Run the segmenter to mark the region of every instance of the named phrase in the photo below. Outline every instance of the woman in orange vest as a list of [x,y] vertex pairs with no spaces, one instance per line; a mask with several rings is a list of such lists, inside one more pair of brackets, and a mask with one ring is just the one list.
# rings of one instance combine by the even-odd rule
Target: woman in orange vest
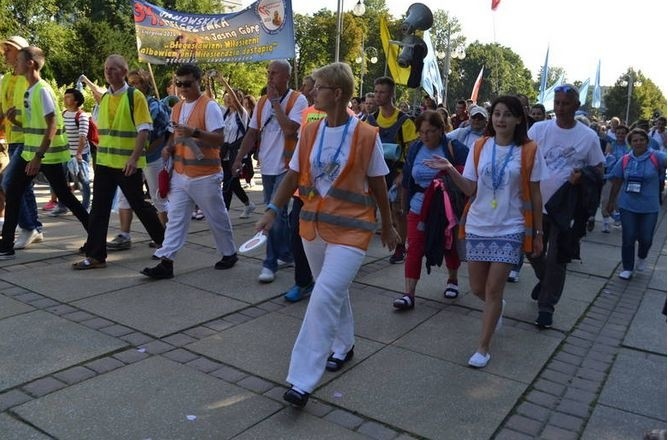
[[546,173],[543,154],[536,154],[537,145],[527,137],[527,124],[521,100],[514,96],[500,96],[493,102],[485,136],[476,141],[474,148],[470,151],[462,174],[445,158],[438,156],[424,162],[429,166],[446,171],[465,194],[471,197],[461,221],[465,234],[470,286],[472,292],[484,302],[482,318],[482,330],[477,350],[468,361],[469,367],[484,368],[490,359],[490,345],[493,334],[501,325],[504,301],[503,292],[510,270],[523,258],[523,251],[537,257],[542,251],[542,203],[540,189],[540,181]]
[[325,370],[337,371],[353,358],[354,336],[353,318],[349,296],[349,288],[362,263],[376,226],[376,206],[378,206],[382,221],[381,240],[391,251],[400,239],[392,224],[384,176],[390,171],[385,164],[377,129],[361,122],[347,113],[347,106],[353,92],[354,77],[349,66],[343,63],[333,63],[317,70],[312,75],[315,80],[315,108],[328,114],[325,119],[308,124],[301,131],[299,142],[289,165],[289,170],[263,217],[257,224],[257,229],[268,233],[275,218],[297,188],[304,204],[300,216],[300,231],[306,255],[315,278],[315,283],[301,329],[294,346],[287,380],[292,386],[284,395],[284,400],[303,408]]

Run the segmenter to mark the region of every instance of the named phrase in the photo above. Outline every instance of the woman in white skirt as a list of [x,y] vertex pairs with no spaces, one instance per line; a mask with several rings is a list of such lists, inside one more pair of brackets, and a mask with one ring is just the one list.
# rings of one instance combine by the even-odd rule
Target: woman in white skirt
[[315,108],[328,114],[325,119],[309,123],[301,130],[299,142],[289,165],[289,169],[267,210],[257,225],[258,230],[269,231],[276,216],[298,188],[303,205],[300,215],[300,233],[307,258],[315,279],[315,283],[300,331],[293,348],[287,380],[292,386],[284,395],[285,400],[300,407],[305,405],[325,370],[338,371],[353,357],[354,337],[353,317],[349,296],[349,288],[363,261],[369,243],[376,228],[376,204],[379,209],[382,222],[381,241],[392,251],[400,239],[392,223],[384,175],[388,173],[377,129],[348,114],[347,105],[353,94],[354,77],[349,66],[343,63],[332,63],[313,72],[315,83],[313,90]]
[[462,175],[445,158],[435,157],[425,163],[436,169],[446,170],[463,192],[471,197],[463,216],[461,233],[465,234],[468,266],[471,291],[484,302],[482,318],[482,330],[478,347],[467,363],[472,367],[484,368],[490,360],[490,348],[492,336],[501,323],[504,287],[510,271],[523,257],[523,252],[536,256],[542,253],[542,203],[539,182],[543,177],[545,166],[542,154],[537,154],[537,145],[527,137],[527,125],[520,99],[513,96],[500,96],[493,102],[485,136],[478,140],[470,151]]

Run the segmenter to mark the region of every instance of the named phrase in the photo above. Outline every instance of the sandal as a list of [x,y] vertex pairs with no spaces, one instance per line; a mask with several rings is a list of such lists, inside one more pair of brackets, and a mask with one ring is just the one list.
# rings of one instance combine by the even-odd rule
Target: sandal
[[447,282],[446,288],[443,294],[446,299],[453,299],[457,298],[459,294],[458,286],[459,285],[451,282]]
[[77,270],[84,270],[102,268],[106,268],[106,262],[97,260],[93,258],[86,258],[78,262],[72,264],[72,269]]
[[344,359],[335,358],[333,353],[328,357],[326,366],[326,370],[331,372],[335,372],[340,370],[343,366],[353,358],[354,354],[354,345],[346,354]]
[[409,310],[414,308],[415,304],[414,299],[411,295],[405,295],[400,298],[394,300],[393,305],[393,307],[399,310]]

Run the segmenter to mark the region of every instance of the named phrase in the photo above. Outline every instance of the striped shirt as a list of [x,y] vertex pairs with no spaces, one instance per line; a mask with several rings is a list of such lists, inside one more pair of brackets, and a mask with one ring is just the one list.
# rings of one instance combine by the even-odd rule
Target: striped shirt
[[[84,112],[81,112],[79,118],[79,125],[77,128],[76,115],[77,112],[67,110],[63,113],[64,125],[67,135],[70,153],[72,156],[76,155],[79,145],[79,137],[82,136],[86,139],[88,131],[90,115]],[[86,154],[90,153],[90,149],[87,139],[86,144],[81,154]]]

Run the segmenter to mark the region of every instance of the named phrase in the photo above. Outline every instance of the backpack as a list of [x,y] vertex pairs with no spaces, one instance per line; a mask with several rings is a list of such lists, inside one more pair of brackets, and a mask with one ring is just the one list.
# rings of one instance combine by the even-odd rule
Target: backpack
[[[649,158],[659,174],[660,178],[659,180],[661,180],[661,173],[659,161],[658,159],[653,152],[650,152],[650,154]],[[624,173],[625,169],[629,162],[631,157],[630,158],[630,153],[627,153],[621,158],[622,162],[622,173]]]
[[[86,136],[89,144],[91,148],[97,148],[99,141],[99,137],[98,128],[96,124],[90,116],[89,118],[89,122],[87,136]],[[78,110],[75,115],[75,123],[78,131],[80,124],[80,117],[83,112],[82,110]]]

